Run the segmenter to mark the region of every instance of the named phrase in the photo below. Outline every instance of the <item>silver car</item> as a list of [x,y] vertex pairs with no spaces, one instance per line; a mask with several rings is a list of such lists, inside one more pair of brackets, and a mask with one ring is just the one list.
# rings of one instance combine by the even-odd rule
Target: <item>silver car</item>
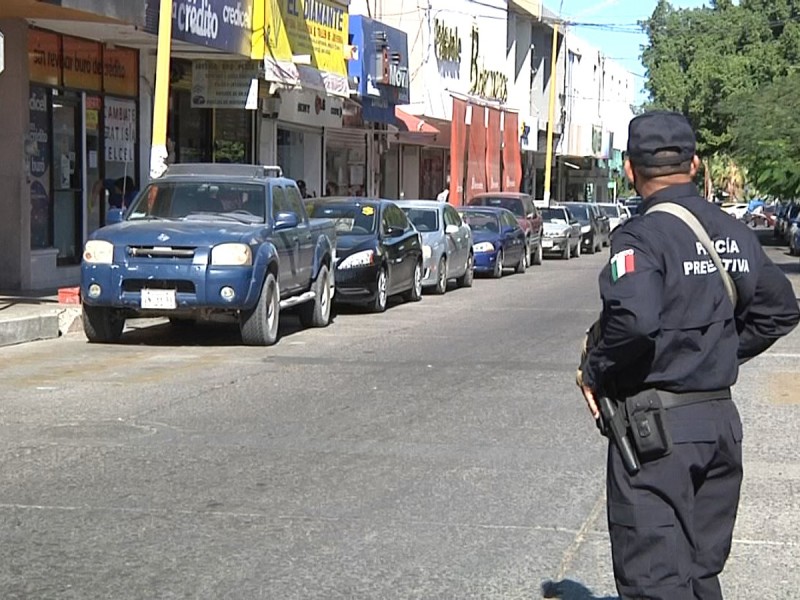
[[460,287],[468,287],[472,286],[474,262],[472,236],[469,226],[463,222],[457,211],[450,204],[429,200],[404,200],[395,202],[404,212],[420,233],[423,241],[423,286],[438,294],[444,294],[447,290],[448,280],[455,279]]
[[581,255],[581,242],[582,238],[581,225],[567,207],[552,206],[541,210],[543,221],[544,236],[542,241],[543,251],[546,255],[558,255],[567,260]]

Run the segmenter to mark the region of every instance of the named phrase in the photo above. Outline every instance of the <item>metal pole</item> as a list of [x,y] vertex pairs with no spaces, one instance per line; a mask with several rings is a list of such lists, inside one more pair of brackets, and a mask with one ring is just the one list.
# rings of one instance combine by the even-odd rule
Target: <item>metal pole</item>
[[558,23],[553,23],[553,38],[551,60],[550,81],[549,110],[547,128],[547,139],[544,190],[544,202],[549,207],[551,198],[551,186],[553,155],[553,145],[554,123],[556,108],[556,75],[557,65],[558,35],[559,27]]
[[161,0],[160,5],[155,86],[153,112],[153,122],[150,164],[150,178],[158,178],[163,174],[167,167],[166,163],[168,155],[166,143],[168,111],[170,68],[172,17],[173,0]]

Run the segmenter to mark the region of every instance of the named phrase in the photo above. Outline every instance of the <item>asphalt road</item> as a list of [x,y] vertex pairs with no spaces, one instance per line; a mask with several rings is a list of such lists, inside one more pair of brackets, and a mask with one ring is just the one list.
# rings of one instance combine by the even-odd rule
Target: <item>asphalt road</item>
[[[569,261],[550,260],[522,275],[477,280],[472,290],[451,290],[445,297],[426,296],[420,304],[395,304],[382,316],[345,310],[327,330],[297,331],[295,321],[286,318],[280,344],[267,350],[241,347],[235,327],[202,328],[190,343],[167,325],[135,324],[119,346],[88,345],[79,333],[57,340],[1,349],[0,417],[0,597],[4,599],[392,599],[541,598],[546,596],[580,600],[615,597],[604,513],[604,446],[573,382],[581,334],[598,312],[596,278],[606,252]],[[744,368],[736,391],[746,430],[746,479],[733,553],[723,580],[729,598],[796,598],[800,587],[800,464],[795,443],[800,426],[799,332]],[[768,252],[783,263],[800,290],[799,263],[775,247]]]

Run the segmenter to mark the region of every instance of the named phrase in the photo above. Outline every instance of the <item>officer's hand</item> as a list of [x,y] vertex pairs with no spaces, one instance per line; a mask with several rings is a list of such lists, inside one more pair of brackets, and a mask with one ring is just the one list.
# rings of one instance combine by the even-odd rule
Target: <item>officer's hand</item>
[[578,369],[577,373],[576,380],[583,394],[589,409],[596,421],[598,418],[599,420],[600,414],[595,398],[593,390],[588,386],[583,384],[582,377],[582,371]]

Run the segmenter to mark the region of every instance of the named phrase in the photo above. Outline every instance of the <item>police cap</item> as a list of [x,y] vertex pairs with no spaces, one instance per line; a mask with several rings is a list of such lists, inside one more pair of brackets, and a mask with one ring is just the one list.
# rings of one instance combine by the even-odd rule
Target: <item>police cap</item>
[[[688,120],[681,113],[664,111],[651,111],[638,116],[630,121],[627,156],[635,166],[648,167],[675,166],[689,161],[694,157],[696,150],[696,140],[694,132]],[[661,151],[669,151],[668,155],[655,156]]]

